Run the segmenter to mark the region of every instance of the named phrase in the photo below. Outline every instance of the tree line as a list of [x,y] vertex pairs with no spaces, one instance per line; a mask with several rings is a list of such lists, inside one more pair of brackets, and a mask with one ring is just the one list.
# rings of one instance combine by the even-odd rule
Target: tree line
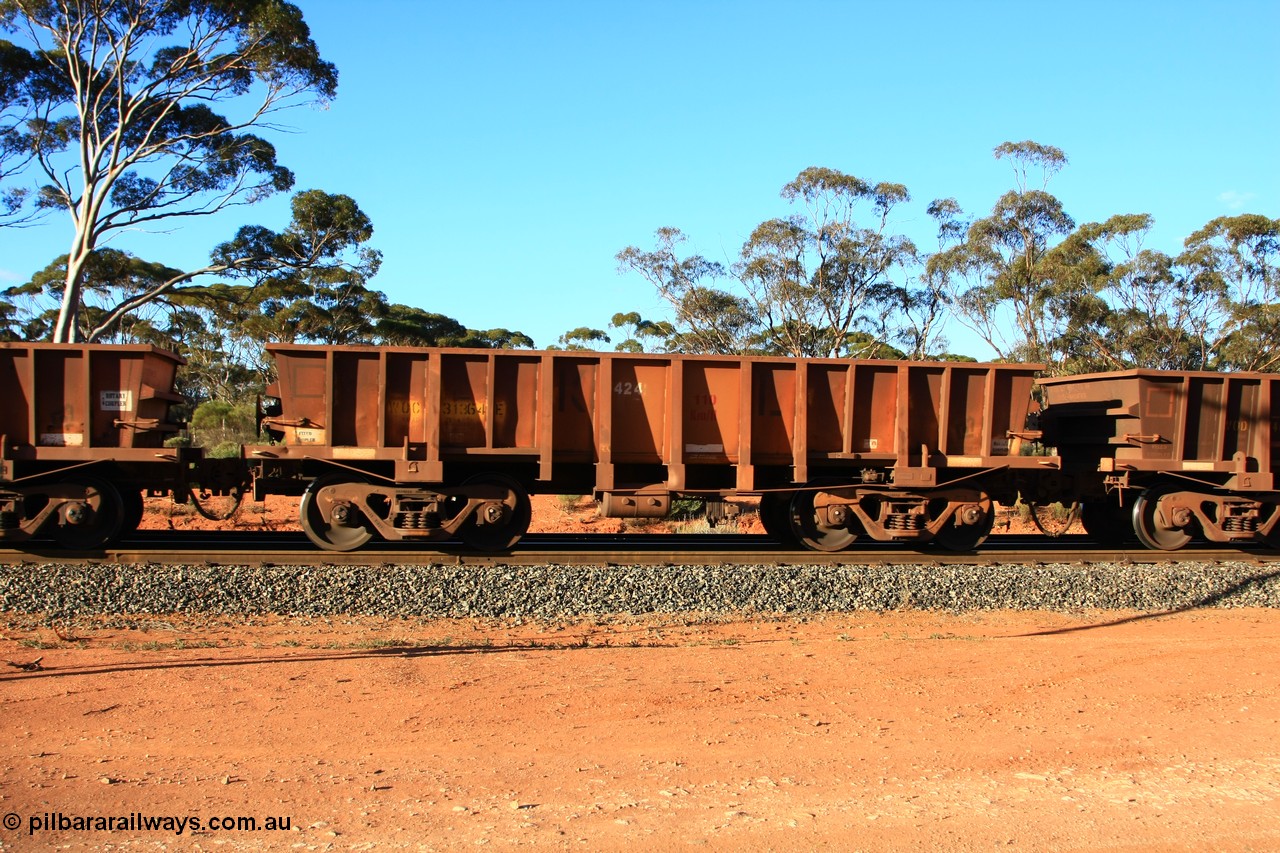
[[[687,238],[678,228],[658,228],[652,248],[629,246],[616,255],[620,271],[644,278],[670,306],[672,320],[651,324],[633,313],[615,315],[611,324],[626,336],[617,349],[826,357],[967,358],[947,352],[943,328],[950,321],[973,331],[1000,360],[1043,363],[1052,375],[1132,368],[1273,371],[1280,365],[1280,220],[1251,214],[1215,218],[1187,238],[1175,256],[1145,246],[1155,222],[1150,214],[1122,214],[1078,225],[1047,186],[1069,160],[1061,149],[1029,140],[1000,144],[992,153],[1013,166],[1013,184],[984,216],[968,217],[954,198],[934,199],[926,209],[936,228],[936,246],[927,251],[893,228],[893,211],[911,199],[904,184],[869,181],[828,168],[806,168],[780,192],[797,212],[760,223],[744,243],[735,262],[727,265],[681,250]],[[571,346],[608,337],[606,331],[580,327],[561,340]]]
[[52,214],[66,215],[73,228],[67,251],[27,281],[0,293],[0,339],[152,343],[180,351],[188,361],[183,391],[195,401],[251,399],[270,378],[262,347],[267,341],[494,347],[534,345],[519,331],[469,329],[451,317],[397,303],[369,285],[382,260],[370,245],[374,226],[352,197],[314,189],[294,193],[284,226],[244,225],[212,248],[207,264],[179,270],[116,247],[131,230],[175,228],[186,221],[248,206],[294,189],[295,179],[267,137],[281,111],[328,101],[337,95],[338,69],[321,57],[298,6],[276,0],[0,0],[0,44],[0,224],[7,232],[36,225]]
[[[294,192],[295,181],[268,138],[281,111],[335,98],[338,70],[321,57],[298,7],[281,0],[0,0],[0,76],[0,228],[10,235],[56,212],[73,225],[68,250],[26,282],[0,292],[0,338],[153,343],[181,351],[188,363],[183,391],[196,401],[252,399],[270,375],[262,347],[272,341],[532,348],[534,341],[519,331],[470,329],[450,317],[393,301],[369,284],[381,264],[370,220],[353,198],[316,189]],[[1121,215],[1077,225],[1048,187],[1068,159],[1062,150],[1030,140],[1002,143],[992,153],[1012,166],[1012,185],[983,216],[969,216],[953,198],[927,205],[937,240],[926,247],[902,233],[897,221],[912,197],[904,184],[864,179],[826,167],[806,168],[780,190],[791,212],[758,224],[733,260],[722,263],[685,250],[689,240],[679,228],[659,227],[649,247],[627,246],[616,255],[619,272],[645,281],[670,309],[663,319],[621,310],[605,330],[584,326],[564,333],[557,346],[667,352],[875,358],[968,358],[948,351],[944,328],[954,322],[970,329],[1002,360],[1041,362],[1056,374],[1131,367],[1274,371],[1280,362],[1279,221],[1255,214],[1216,218],[1190,236],[1175,256],[1145,247],[1154,220],[1147,214]],[[179,270],[125,251],[129,231],[168,228],[291,192],[290,219],[282,225],[243,225],[214,247],[206,264]]]

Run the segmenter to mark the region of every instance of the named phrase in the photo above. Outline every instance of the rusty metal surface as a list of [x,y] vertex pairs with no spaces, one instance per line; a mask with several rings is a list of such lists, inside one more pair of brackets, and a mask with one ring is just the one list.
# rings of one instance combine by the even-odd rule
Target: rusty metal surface
[[1047,399],[1046,424],[1060,447],[1087,446],[1107,450],[1121,470],[1261,474],[1243,488],[1270,489],[1280,438],[1273,402],[1280,394],[1280,375],[1261,373],[1227,373],[1133,370],[1115,373],[1095,374],[1040,380]]
[[[187,492],[189,465],[201,457],[199,449],[168,449],[163,443],[183,427],[169,416],[171,407],[183,399],[175,392],[175,374],[184,361],[174,353],[147,345],[17,343],[0,343],[0,519],[0,541],[20,542],[42,535],[52,535],[68,547],[91,547],[112,540],[119,531],[136,524],[142,513],[142,490]],[[233,471],[229,482],[239,484],[245,478]]]
[[281,413],[265,420],[281,443],[246,450],[251,458],[290,460],[317,459],[377,473],[399,482],[441,482],[445,463],[507,471],[519,468],[550,489],[604,492],[661,485],[665,490],[734,493],[803,484],[815,475],[839,471],[854,477],[862,467],[891,468],[903,484],[934,486],[939,470],[966,471],[1044,466],[1020,454],[1036,365],[590,353],[271,345],[281,380],[271,392],[281,400]]
[[117,450],[163,447],[163,441],[180,428],[169,419],[169,407],[182,399],[174,391],[175,370],[184,362],[179,356],[152,346],[0,342],[0,386],[5,392],[4,405],[0,407],[0,435],[5,436],[5,456],[11,459],[48,459],[111,458]]

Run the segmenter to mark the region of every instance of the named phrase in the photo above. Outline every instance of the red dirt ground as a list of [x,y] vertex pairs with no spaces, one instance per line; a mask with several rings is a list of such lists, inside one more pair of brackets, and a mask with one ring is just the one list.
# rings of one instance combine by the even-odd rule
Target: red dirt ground
[[[692,615],[537,623],[493,620],[156,618],[134,629],[92,621],[34,629],[11,617],[0,635],[0,660],[44,667],[30,671],[1,664],[0,849],[397,849],[802,850],[1253,851],[1280,850],[1280,611],[1210,610],[1179,613],[853,613],[806,619],[761,617],[721,620]],[[78,829],[74,820],[134,816],[199,818],[201,829]],[[257,830],[210,828],[211,818],[255,818]],[[267,818],[288,818],[289,829],[266,830]]]
[[[19,664],[43,657],[41,672],[3,668],[4,725],[0,729],[0,812],[16,815],[18,830],[0,829],[4,849],[261,849],[472,849],[476,847],[605,850],[733,849],[1239,851],[1280,849],[1280,615],[1273,611],[1210,611],[1154,616],[1109,613],[851,614],[808,620],[701,621],[668,617],[546,624],[365,619],[155,622],[145,631],[83,624],[62,640],[50,629],[5,631],[0,656]],[[202,819],[201,831],[29,831],[33,817],[174,814]],[[209,830],[210,817],[289,818],[288,832]]]

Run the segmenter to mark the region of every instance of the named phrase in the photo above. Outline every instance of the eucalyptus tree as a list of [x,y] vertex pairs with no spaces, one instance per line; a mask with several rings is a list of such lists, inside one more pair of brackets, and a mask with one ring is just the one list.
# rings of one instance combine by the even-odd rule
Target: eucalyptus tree
[[[999,197],[990,214],[969,224],[961,241],[929,258],[927,273],[946,290],[952,315],[979,335],[1002,359],[1048,362],[1053,370],[1060,370],[1064,358],[1054,345],[1067,334],[1065,314],[1060,310],[1068,285],[1063,278],[1071,271],[1066,254],[1050,255],[1050,250],[1075,229],[1075,222],[1065,211],[1061,202],[1046,190],[1049,180],[1067,164],[1067,157],[1060,149],[1031,141],[1003,143],[994,150],[995,158],[1009,160],[1015,173],[1015,188]],[[1039,187],[1032,179],[1039,170]],[[958,220],[952,215],[948,222],[954,226]]]
[[[118,335],[140,315],[148,321],[179,308],[195,305],[208,308],[214,301],[225,300],[229,331],[243,324],[285,328],[291,318],[305,326],[294,334],[261,332],[262,340],[280,340],[294,337],[340,343],[364,333],[368,279],[378,272],[381,254],[365,245],[373,233],[372,223],[351,197],[309,190],[292,197],[290,223],[280,231],[257,225],[240,227],[233,238],[215,247],[206,265],[191,269],[179,269],[141,259],[121,250],[103,247],[88,254],[80,263],[75,333],[71,339],[95,341]],[[65,310],[66,303],[60,299],[73,260],[64,255],[10,293],[39,300],[42,295]],[[40,336],[63,317],[60,309],[51,309],[28,326],[28,337]]]
[[[802,207],[803,214],[768,220],[751,232],[733,272],[745,285],[760,317],[769,349],[795,356],[851,356],[876,357],[896,334],[897,312],[908,299],[904,272],[917,261],[917,248],[908,238],[890,233],[889,224],[893,209],[910,198],[905,185],[883,182],[875,184],[830,168],[810,167],[782,188],[781,197]],[[862,208],[870,207],[869,217],[859,219]]]
[[1121,369],[1135,367],[1184,370],[1242,369],[1273,370],[1280,366],[1280,274],[1278,270],[1280,221],[1253,214],[1217,218],[1187,238],[1177,258],[1143,246],[1153,221],[1148,214],[1116,215],[1104,222],[1083,224],[1050,254],[1075,256],[1059,279],[1070,284],[1059,301],[1070,328],[1061,343],[1065,369],[1076,371]]
[[376,321],[374,327],[374,338],[377,343],[396,346],[457,346],[465,336],[467,331],[463,324],[452,318],[415,307],[396,303],[388,305]]
[[583,326],[570,330],[561,335],[557,342],[560,348],[573,351],[585,351],[594,350],[596,344],[606,344],[611,342],[607,333],[603,330]]
[[749,351],[760,328],[760,321],[750,300],[716,286],[716,282],[727,275],[723,265],[699,255],[680,257],[679,248],[687,239],[679,229],[664,226],[655,232],[656,247],[647,251],[635,246],[626,247],[616,255],[619,273],[633,272],[645,279],[671,307],[674,319],[662,330],[669,350],[677,352],[715,354],[741,354]]
[[4,292],[0,292],[0,341],[18,340],[20,336],[19,329],[20,328],[17,307]]
[[1134,368],[1197,370],[1210,366],[1217,311],[1216,294],[1187,281],[1170,255],[1144,246],[1154,220],[1147,214],[1120,214],[1101,222],[1081,225],[1054,250],[1054,254],[1068,260],[1060,265],[1064,287],[1059,309],[1068,317],[1067,330],[1056,345],[1063,356],[1063,370],[1071,373]]
[[650,350],[650,346],[656,347],[669,344],[671,336],[675,333],[674,327],[667,321],[646,321],[637,311],[615,313],[610,321],[610,328],[618,329],[625,335],[624,339],[616,344],[614,348],[616,352],[642,353]]
[[1177,262],[1184,271],[1187,286],[1215,295],[1220,321],[1212,347],[1217,355],[1217,367],[1244,370],[1277,371],[1280,367],[1280,221],[1256,213],[1214,219],[1187,238]]
[[397,303],[385,304],[376,320],[370,342],[384,345],[487,348],[494,349],[533,348],[534,341],[523,333],[502,328],[483,330],[469,329],[454,318],[415,307]]
[[[37,59],[31,52],[4,39],[0,39],[0,182],[4,182],[24,170],[32,158],[31,146],[25,132],[26,124],[33,116],[33,102],[27,91],[27,81],[37,66]],[[30,192],[29,188],[18,186],[4,186],[0,191],[0,225],[13,225],[30,218],[30,213],[22,211]]]
[[[282,109],[335,96],[338,71],[321,58],[299,8],[282,0],[0,0],[0,23],[37,62],[16,85],[15,98],[26,112],[13,129],[21,143],[17,156],[32,160],[19,177],[35,173],[37,208],[66,212],[72,226],[59,312],[52,332],[55,342],[77,338],[83,288],[94,255],[107,239],[124,231],[166,225],[252,203],[292,187],[295,176],[277,160],[275,147],[255,131],[269,128]],[[237,256],[231,267],[260,270],[264,259]],[[161,295],[162,289],[142,292],[126,311]]]
[[[942,332],[950,311],[950,298],[947,287],[947,276],[930,264],[931,254],[918,254],[907,284],[896,293],[898,318],[894,341],[901,346],[904,356],[913,360],[938,359],[973,360],[969,357],[945,352],[948,342]],[[937,251],[941,252],[962,240],[970,225],[959,203],[953,198],[934,199],[925,210],[937,225]]]
[[536,346],[534,340],[524,333],[503,328],[480,330],[468,328],[458,345],[464,347],[491,349],[532,349]]

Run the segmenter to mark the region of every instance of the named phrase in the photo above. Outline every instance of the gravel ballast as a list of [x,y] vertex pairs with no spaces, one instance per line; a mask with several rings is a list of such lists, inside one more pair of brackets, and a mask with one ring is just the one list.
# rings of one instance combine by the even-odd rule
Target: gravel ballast
[[327,567],[38,564],[0,566],[0,612],[38,614],[51,618],[106,615],[194,614],[315,616],[342,615],[558,618],[572,616],[689,612],[718,613],[812,613],[911,609],[952,611],[1104,609],[1158,611],[1211,607],[1280,607],[1280,567],[1239,562],[1183,562],[1163,565],[1113,564],[814,566],[703,566],[583,567],[331,566]]

